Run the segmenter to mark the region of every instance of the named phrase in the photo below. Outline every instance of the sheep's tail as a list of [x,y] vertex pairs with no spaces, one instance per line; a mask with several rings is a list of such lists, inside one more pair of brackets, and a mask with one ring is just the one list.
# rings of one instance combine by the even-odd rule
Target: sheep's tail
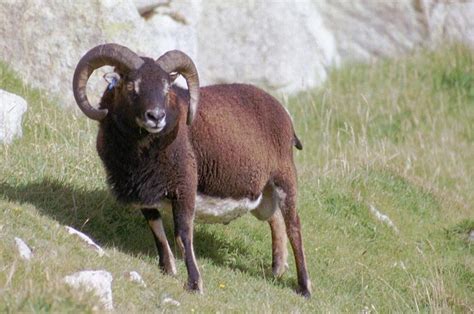
[[298,150],[302,150],[303,148],[303,146],[301,142],[298,137],[297,137],[295,133],[294,132],[293,140],[293,144]]

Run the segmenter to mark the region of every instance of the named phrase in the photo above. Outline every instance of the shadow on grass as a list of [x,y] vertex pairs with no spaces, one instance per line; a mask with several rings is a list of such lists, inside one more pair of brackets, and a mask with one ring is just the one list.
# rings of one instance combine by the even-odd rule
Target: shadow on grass
[[[151,232],[140,211],[117,203],[107,190],[85,190],[58,181],[46,179],[40,182],[17,186],[11,186],[5,183],[0,183],[0,197],[20,203],[28,203],[34,205],[41,213],[50,217],[62,224],[70,226],[87,234],[101,246],[110,247],[115,247],[125,253],[135,255],[142,255],[153,258],[157,255]],[[239,270],[254,277],[267,278],[270,282],[275,282],[270,275],[271,260],[265,263],[264,268],[269,271],[262,272],[262,266],[257,263],[248,262],[256,259],[244,244],[236,240],[217,237],[206,228],[199,228],[195,232],[195,239],[194,243],[197,256],[209,259],[214,264]],[[171,247],[174,241],[172,222],[165,216],[165,226]],[[294,287],[295,281],[290,279],[278,280],[278,284]],[[238,259],[229,261],[229,256],[238,256]]]

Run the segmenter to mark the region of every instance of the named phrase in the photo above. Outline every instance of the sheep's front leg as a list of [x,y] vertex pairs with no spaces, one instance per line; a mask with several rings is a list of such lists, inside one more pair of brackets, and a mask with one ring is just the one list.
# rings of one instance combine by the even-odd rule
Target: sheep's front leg
[[150,227],[152,231],[158,252],[159,256],[159,265],[163,272],[171,275],[175,275],[176,273],[175,259],[171,250],[165,233],[163,224],[161,216],[158,210],[153,208],[148,208],[141,210]]
[[188,274],[188,281],[186,286],[187,290],[202,293],[203,291],[203,286],[201,277],[195,257],[193,245],[193,230],[194,208],[195,202],[193,194],[188,196],[182,196],[181,198],[177,199],[172,202],[175,233],[176,240],[182,251]]

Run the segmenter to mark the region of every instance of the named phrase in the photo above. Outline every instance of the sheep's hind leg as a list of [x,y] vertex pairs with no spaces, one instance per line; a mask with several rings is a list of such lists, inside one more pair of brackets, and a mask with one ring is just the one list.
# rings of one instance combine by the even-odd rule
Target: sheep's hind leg
[[301,228],[299,216],[296,210],[296,180],[295,176],[290,178],[284,178],[276,182],[276,191],[278,198],[281,211],[286,225],[286,229],[289,240],[293,250],[297,270],[298,288],[297,292],[305,297],[311,297],[311,284],[307,270],[301,233]]
[[274,277],[278,278],[281,277],[288,268],[287,257],[288,257],[287,240],[286,229],[284,220],[279,207],[279,202],[278,195],[273,184],[267,184],[264,189],[263,193],[263,197],[259,207],[251,212],[257,219],[268,221],[271,230],[272,242],[272,270]]
[[268,220],[271,229],[272,241],[272,269],[273,275],[277,278],[281,277],[288,268],[287,257],[288,257],[287,242],[286,230],[285,223],[283,217],[279,208],[278,208]]
[[175,259],[171,250],[165,233],[163,224],[161,216],[158,210],[149,208],[151,209],[142,209],[142,212],[149,225],[149,226],[152,231],[158,252],[159,256],[159,264],[160,268],[164,273],[172,275],[176,275]]

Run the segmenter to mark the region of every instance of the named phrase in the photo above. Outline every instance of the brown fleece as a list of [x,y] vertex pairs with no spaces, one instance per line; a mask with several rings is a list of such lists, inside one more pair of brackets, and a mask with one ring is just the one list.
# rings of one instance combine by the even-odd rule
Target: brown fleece
[[[197,114],[191,127],[186,124],[189,96],[186,90],[173,86],[168,90],[163,87],[172,82],[171,77],[155,66],[151,59],[144,58],[145,66],[136,72],[125,74],[118,85],[104,93],[100,107],[108,109],[109,113],[100,123],[97,141],[97,149],[105,167],[110,188],[119,201],[151,209],[162,200],[169,200],[172,205],[176,239],[183,247],[188,276],[187,289],[202,292],[202,281],[193,250],[193,223],[196,192],[216,197],[240,199],[245,197],[254,200],[268,187],[281,190],[286,197],[281,198],[279,205],[285,224],[281,220],[270,220],[273,242],[274,270],[278,276],[283,272],[286,259],[286,245],[285,228],[295,254],[298,276],[299,292],[306,296],[310,296],[310,284],[303,251],[299,220],[296,210],[296,172],[293,160],[293,146],[300,148],[301,144],[295,135],[291,119],[286,111],[276,99],[256,87],[242,84],[214,85],[200,89],[200,100]],[[143,119],[145,111],[158,107],[166,112],[166,127],[160,132],[155,134],[149,133],[137,125],[136,120]],[[163,250],[163,241],[157,241],[157,247],[161,255],[160,266],[166,268],[166,257]],[[138,92],[126,88],[127,83],[141,79]],[[154,219],[153,211],[143,210],[146,220]]]
[[285,169],[292,168],[293,162],[292,151],[294,132],[291,120],[286,111],[275,98],[255,87],[249,85],[235,84],[217,85],[201,88],[201,101],[197,116],[191,128],[190,135],[198,165],[199,181],[198,189],[202,193],[213,196],[238,198],[247,197],[253,199],[257,198],[262,192],[266,184],[272,181],[274,176]]

